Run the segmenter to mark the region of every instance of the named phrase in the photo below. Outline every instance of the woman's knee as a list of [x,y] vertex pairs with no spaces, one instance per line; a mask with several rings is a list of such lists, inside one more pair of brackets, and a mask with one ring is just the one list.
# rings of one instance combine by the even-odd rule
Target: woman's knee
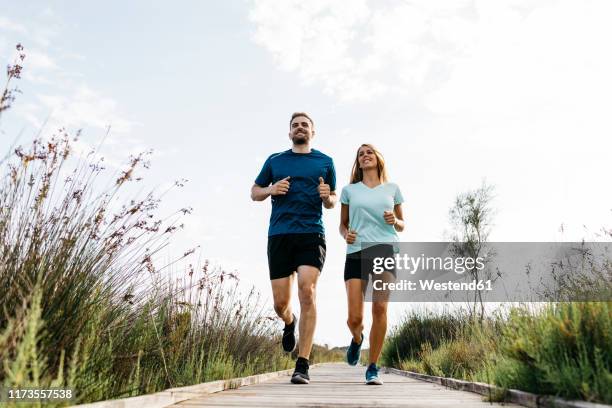
[[386,316],[387,310],[387,303],[385,302],[374,302],[372,305],[372,313],[374,317],[382,317]]
[[347,325],[351,328],[357,328],[363,325],[363,316],[359,314],[349,314],[349,316],[347,320]]

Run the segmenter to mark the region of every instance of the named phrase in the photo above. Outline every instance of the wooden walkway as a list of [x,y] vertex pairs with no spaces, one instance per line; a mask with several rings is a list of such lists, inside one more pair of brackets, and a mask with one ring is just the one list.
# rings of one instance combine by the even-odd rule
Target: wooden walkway
[[[480,408],[503,405],[484,402],[481,395],[469,392],[448,389],[439,385],[389,373],[381,375],[384,382],[382,386],[364,385],[365,366],[351,367],[344,363],[319,365],[310,369],[311,382],[307,385],[290,384],[288,376],[274,378],[262,383],[191,399],[177,403],[173,407],[191,408],[204,407],[246,407],[250,408],[263,407],[411,407],[450,407]],[[506,407],[520,407],[519,405],[502,404]]]

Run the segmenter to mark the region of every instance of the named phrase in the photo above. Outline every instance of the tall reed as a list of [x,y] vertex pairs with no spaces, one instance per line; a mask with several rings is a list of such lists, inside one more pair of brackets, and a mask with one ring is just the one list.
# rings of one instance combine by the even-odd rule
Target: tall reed
[[[186,266],[181,278],[172,278],[169,272],[193,253],[193,248],[161,266],[156,256],[182,226],[182,218],[192,211],[187,206],[161,218],[158,214],[161,197],[183,184],[181,180],[162,193],[134,194],[135,185],[142,180],[141,172],[149,166],[149,151],[130,157],[122,170],[109,170],[95,149],[78,156],[74,148],[81,135],[60,129],[52,137],[35,139],[28,147],[18,147],[0,162],[0,385],[23,387],[71,387],[77,396],[73,403],[136,395],[166,388],[284,368],[292,362],[280,349],[276,324],[254,290],[244,293],[237,276],[207,263]],[[2,120],[13,99],[8,83],[0,104]],[[22,69],[9,67],[9,81],[18,77]]]

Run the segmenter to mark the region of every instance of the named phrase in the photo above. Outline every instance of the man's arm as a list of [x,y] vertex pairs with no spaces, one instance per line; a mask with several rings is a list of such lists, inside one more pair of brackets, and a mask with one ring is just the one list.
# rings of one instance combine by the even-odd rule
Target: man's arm
[[261,201],[265,200],[269,195],[270,197],[270,190],[272,186],[264,187],[262,187],[256,184],[254,184],[251,189],[251,199],[254,201]]
[[330,191],[330,185],[325,183],[323,177],[319,177],[319,184],[317,188],[324,207],[327,209],[332,209],[335,205],[337,198],[335,191]]
[[282,195],[286,195],[290,187],[289,176],[267,187],[262,187],[257,184],[253,184],[251,191],[251,197],[253,201],[261,201],[265,200],[269,196]]
[[326,209],[333,209],[337,201],[337,196],[334,190],[333,192],[332,192],[330,192],[328,198],[324,200],[323,199],[323,204]]

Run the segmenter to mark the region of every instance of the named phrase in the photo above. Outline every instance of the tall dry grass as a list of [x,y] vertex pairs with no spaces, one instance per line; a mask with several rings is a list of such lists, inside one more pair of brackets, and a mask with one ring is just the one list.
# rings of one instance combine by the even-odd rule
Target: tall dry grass
[[[167,272],[194,252],[190,249],[165,265],[157,263],[158,254],[182,226],[182,218],[191,211],[187,206],[161,218],[158,214],[160,201],[169,190],[160,193],[134,194],[132,187],[142,179],[141,171],[149,166],[148,152],[130,157],[122,170],[107,169],[95,149],[78,157],[73,147],[80,136],[60,129],[52,137],[36,139],[27,147],[18,147],[1,162],[0,203],[0,384],[12,387],[67,387],[75,389],[75,403],[131,396],[194,383],[287,368],[291,361],[280,349],[276,325],[254,290],[244,294],[236,276],[207,264],[187,266],[180,280],[170,278]],[[14,95],[6,90],[2,95],[2,121]],[[9,81],[19,77],[20,68],[9,69]],[[170,189],[182,186],[180,180]]]

